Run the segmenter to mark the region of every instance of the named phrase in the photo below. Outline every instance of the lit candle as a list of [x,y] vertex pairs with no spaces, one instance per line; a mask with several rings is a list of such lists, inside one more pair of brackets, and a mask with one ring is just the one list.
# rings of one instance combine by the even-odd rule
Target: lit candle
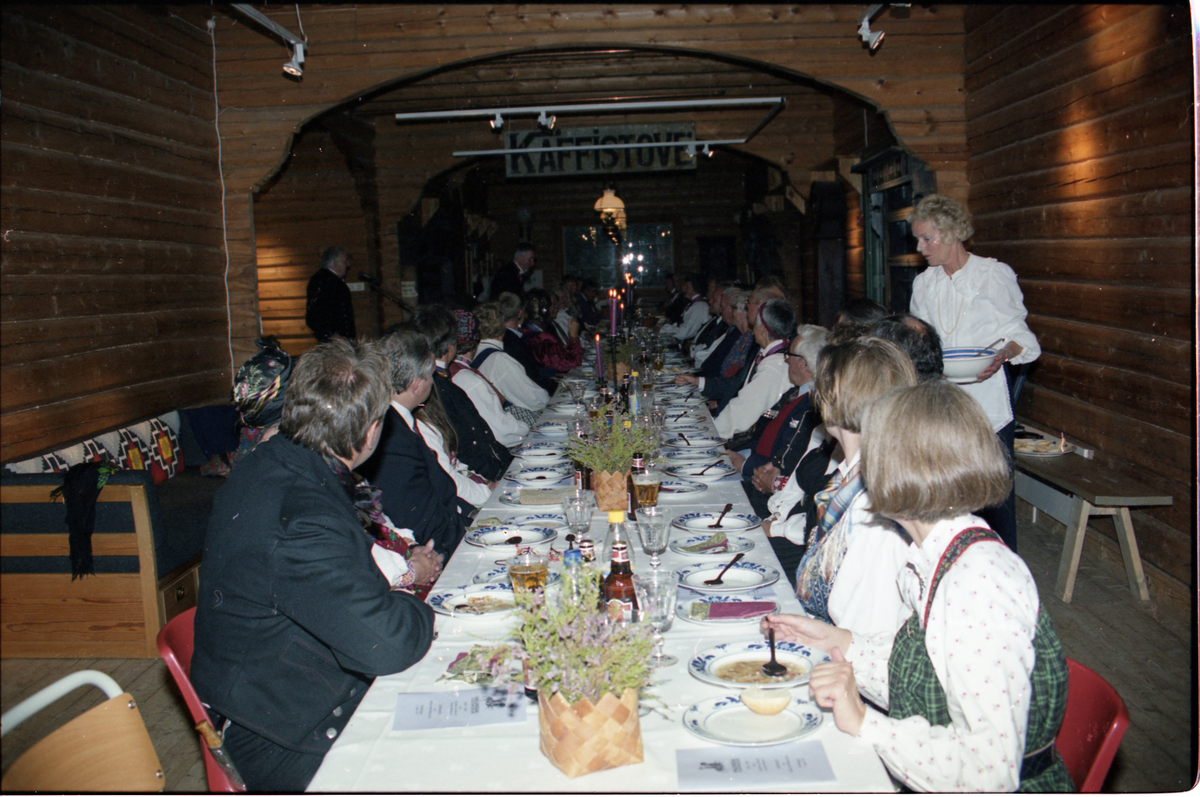
[[595,341],[596,363],[596,377],[597,381],[602,380],[602,374],[603,374],[601,358],[602,358],[601,349],[601,338],[599,334],[595,334]]
[[615,336],[617,332],[618,320],[618,303],[616,299],[616,290],[609,290],[610,321],[610,335]]

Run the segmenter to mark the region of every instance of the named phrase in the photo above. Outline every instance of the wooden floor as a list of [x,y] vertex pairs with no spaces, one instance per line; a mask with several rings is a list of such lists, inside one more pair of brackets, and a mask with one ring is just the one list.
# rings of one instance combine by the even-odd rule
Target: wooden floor
[[[1019,526],[1021,552],[1028,563],[1069,656],[1094,669],[1114,685],[1127,704],[1132,719],[1104,789],[1119,792],[1167,792],[1189,790],[1196,781],[1197,714],[1194,605],[1187,613],[1154,602],[1138,603],[1130,593],[1122,570],[1085,552],[1071,605],[1064,604],[1052,596],[1063,532],[1031,525],[1023,519]],[[161,660],[58,660],[4,659],[0,664],[0,703],[4,710],[67,673],[91,667],[108,673],[136,697],[165,771],[166,791],[189,792],[205,790],[206,782],[198,744],[183,703]],[[36,739],[100,701],[99,690],[77,690],[26,723],[0,741],[0,756],[4,768]],[[480,773],[480,789],[489,783],[486,773]]]

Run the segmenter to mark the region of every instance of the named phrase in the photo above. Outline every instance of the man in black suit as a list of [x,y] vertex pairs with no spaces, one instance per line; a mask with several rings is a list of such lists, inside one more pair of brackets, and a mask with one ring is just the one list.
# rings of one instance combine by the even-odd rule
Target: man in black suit
[[502,343],[504,351],[521,364],[529,378],[553,396],[557,389],[559,383],[552,378],[553,369],[544,368],[523,340],[524,336],[521,326],[525,319],[523,303],[518,297],[512,294],[500,295],[496,303],[500,310],[505,329]]
[[534,246],[526,241],[518,244],[514,250],[512,261],[499,268],[491,281],[489,294],[492,301],[496,301],[502,293],[507,292],[513,293],[519,298],[524,298],[524,280],[528,273],[534,268],[536,257]]
[[354,312],[349,288],[344,281],[350,260],[349,255],[343,247],[335,246],[326,249],[321,256],[321,268],[310,278],[306,291],[306,324],[312,331],[318,343],[324,343],[337,335],[352,341],[356,335]]
[[356,480],[352,472],[377,446],[390,391],[386,363],[374,345],[337,340],[309,351],[295,364],[283,405],[280,431],[241,460],[215,498],[198,592],[191,679],[250,791],[303,792],[376,676],[403,671],[424,657],[433,639],[434,622],[431,608],[406,591],[394,591],[373,560],[373,545],[354,502]]
[[467,523],[460,510],[469,511],[473,508],[459,500],[453,479],[441,468],[434,452],[426,445],[417,427],[413,412],[426,401],[432,388],[433,354],[424,336],[414,330],[402,329],[387,334],[379,343],[389,362],[392,391],[391,407],[385,416],[381,440],[373,456],[365,462],[360,471],[364,477],[381,490],[383,511],[397,527],[411,529],[417,542],[422,545],[432,540],[436,551],[449,559],[464,535]]

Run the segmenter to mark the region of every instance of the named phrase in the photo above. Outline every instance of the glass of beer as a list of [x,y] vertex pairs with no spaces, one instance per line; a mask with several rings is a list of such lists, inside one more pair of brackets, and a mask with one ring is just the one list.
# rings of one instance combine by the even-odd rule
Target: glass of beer
[[644,473],[637,473],[632,475],[635,494],[639,506],[648,507],[656,507],[661,479],[660,473],[648,471]]
[[507,560],[508,572],[515,593],[537,590],[544,590],[548,575],[549,560],[547,555],[528,549]]

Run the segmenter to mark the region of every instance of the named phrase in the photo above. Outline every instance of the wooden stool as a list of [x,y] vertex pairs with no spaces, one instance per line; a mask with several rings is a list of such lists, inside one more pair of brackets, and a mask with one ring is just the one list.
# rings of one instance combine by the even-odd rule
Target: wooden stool
[[1017,471],[1050,485],[1067,494],[1072,500],[1068,517],[1059,517],[1051,508],[1040,504],[1031,490],[1018,479],[1017,495],[1065,523],[1067,531],[1055,590],[1062,601],[1070,603],[1089,517],[1112,515],[1131,590],[1144,602],[1149,597],[1129,507],[1170,505],[1174,502],[1172,496],[1164,495],[1133,479],[1109,472],[1091,460],[1072,454],[1049,458],[1037,458],[1018,454],[1015,458]]

